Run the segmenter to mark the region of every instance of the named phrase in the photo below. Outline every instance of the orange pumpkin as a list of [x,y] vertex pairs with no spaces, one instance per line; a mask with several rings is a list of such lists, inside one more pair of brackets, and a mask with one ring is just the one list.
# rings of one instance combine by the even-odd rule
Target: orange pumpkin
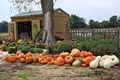
[[67,64],[71,64],[74,60],[75,59],[71,56],[66,56],[65,59],[65,63]]
[[90,52],[84,52],[84,56],[86,57],[94,55]]
[[29,41],[29,45],[33,45],[35,43],[33,41]]
[[42,64],[47,64],[48,63],[47,59],[43,58],[42,59],[40,62]]
[[30,52],[29,51],[26,55],[26,57],[29,57],[34,55]]
[[81,66],[83,67],[87,67],[88,65],[84,63],[82,63]]
[[88,58],[87,56],[84,60],[85,64],[88,64],[89,66],[90,62],[94,60],[93,57],[88,56]]
[[61,57],[58,57],[56,63],[56,65],[61,66],[63,66],[65,64],[65,60]]
[[52,57],[48,56],[46,58],[49,63],[52,59]]
[[55,58],[58,58],[59,56],[60,55],[56,54],[52,56]]
[[21,58],[25,58],[25,55],[23,54],[19,54],[17,57],[19,61]]
[[32,57],[26,57],[26,61],[24,62],[28,63],[32,63],[33,59]]
[[33,62],[36,63],[38,62],[38,59],[35,55],[33,58]]
[[51,61],[51,62],[46,63],[49,65],[53,65],[55,63]]
[[4,59],[7,63],[9,61],[9,57],[11,56],[5,56]]
[[25,58],[21,58],[19,61],[19,62],[24,63],[25,62]]
[[9,59],[10,62],[16,62],[17,60],[17,56],[13,55],[15,56],[10,56]]

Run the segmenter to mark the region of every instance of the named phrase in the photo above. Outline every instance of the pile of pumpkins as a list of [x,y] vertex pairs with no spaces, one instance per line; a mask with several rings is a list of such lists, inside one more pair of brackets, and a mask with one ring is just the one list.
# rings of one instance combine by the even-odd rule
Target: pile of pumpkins
[[83,51],[79,51],[79,50],[75,48],[71,50],[71,53],[67,52],[64,52],[59,54],[49,55],[45,52],[32,54],[33,53],[29,52],[25,54],[20,51],[17,51],[16,54],[6,55],[2,58],[2,62],[3,61],[14,63],[15,62],[26,63],[30,64],[28,63],[35,63],[46,64],[51,65],[64,66],[68,66],[81,67],[79,66],[85,67],[89,66],[91,68],[95,68],[100,67],[109,68],[114,66],[118,64],[119,64],[119,60],[115,55],[109,56],[111,55],[107,55],[100,57],[102,56],[94,56],[91,52]]

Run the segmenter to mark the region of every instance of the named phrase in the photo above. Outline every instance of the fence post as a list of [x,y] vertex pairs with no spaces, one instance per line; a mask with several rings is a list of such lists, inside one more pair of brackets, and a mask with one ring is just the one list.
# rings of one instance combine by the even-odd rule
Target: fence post
[[117,28],[118,30],[117,35],[118,33],[117,42],[117,48],[119,48],[119,28]]

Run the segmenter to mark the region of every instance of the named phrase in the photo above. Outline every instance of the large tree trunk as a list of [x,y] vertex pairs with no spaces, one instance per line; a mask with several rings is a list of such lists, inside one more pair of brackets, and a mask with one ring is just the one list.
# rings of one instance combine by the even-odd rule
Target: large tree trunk
[[54,36],[54,15],[53,4],[53,0],[41,0],[41,3],[43,12],[44,16],[43,14],[44,18],[43,22],[44,28],[43,37],[43,41],[45,44],[46,45],[50,45],[54,44],[55,41]]

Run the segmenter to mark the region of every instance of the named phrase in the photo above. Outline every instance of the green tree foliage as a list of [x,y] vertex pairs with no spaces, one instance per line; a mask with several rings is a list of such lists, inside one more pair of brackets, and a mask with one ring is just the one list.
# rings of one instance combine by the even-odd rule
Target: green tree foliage
[[82,17],[78,17],[80,16],[74,15],[72,14],[70,18],[70,28],[86,28],[87,26],[86,22],[85,24],[85,19]]
[[109,26],[112,27],[118,27],[118,23],[117,20],[118,20],[116,15],[111,17],[110,16],[109,22]]
[[107,20],[103,20],[102,22],[94,21],[92,18],[89,22],[89,28],[113,28],[120,27],[120,17],[118,17],[115,15],[114,15],[111,17],[110,18],[107,22]]
[[89,22],[89,28],[101,28],[101,26],[100,22],[96,21],[95,21],[91,19]]
[[3,21],[1,22],[0,23],[0,33],[3,32],[1,33],[5,32],[8,32],[8,22],[7,21]]

